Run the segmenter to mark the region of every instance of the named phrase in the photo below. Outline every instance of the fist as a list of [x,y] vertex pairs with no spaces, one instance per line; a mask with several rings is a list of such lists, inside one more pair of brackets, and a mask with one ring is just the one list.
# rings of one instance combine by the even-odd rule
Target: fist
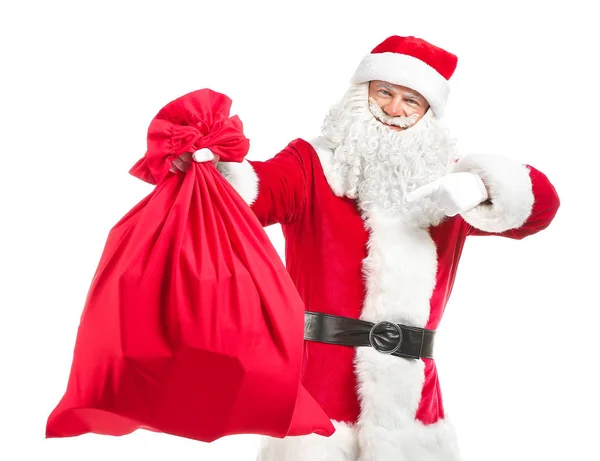
[[433,182],[420,187],[408,194],[405,198],[406,203],[413,203],[428,198],[444,211],[447,216],[454,216],[457,214],[462,213],[478,205],[489,198],[488,193],[484,184],[480,177],[470,172],[460,172],[456,173],[451,173]]
[[205,162],[210,161],[216,166],[219,160],[219,156],[213,154],[209,149],[203,148],[193,153],[187,152],[182,154],[171,163],[170,171],[174,173],[180,172],[185,172],[191,167],[192,161],[201,162]]

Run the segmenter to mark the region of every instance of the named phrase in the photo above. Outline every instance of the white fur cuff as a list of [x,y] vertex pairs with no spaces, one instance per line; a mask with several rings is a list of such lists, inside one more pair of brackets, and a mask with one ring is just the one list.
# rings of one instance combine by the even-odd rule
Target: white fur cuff
[[522,226],[531,213],[534,201],[531,178],[527,167],[506,157],[491,155],[474,154],[461,159],[456,165],[453,171],[458,172],[468,171],[479,176],[488,190],[491,203],[485,202],[461,214],[464,220],[474,227],[483,231],[497,233]]
[[258,195],[258,177],[255,171],[251,165],[247,160],[243,160],[241,163],[233,162],[219,162],[216,167],[236,190],[249,206],[255,201]]

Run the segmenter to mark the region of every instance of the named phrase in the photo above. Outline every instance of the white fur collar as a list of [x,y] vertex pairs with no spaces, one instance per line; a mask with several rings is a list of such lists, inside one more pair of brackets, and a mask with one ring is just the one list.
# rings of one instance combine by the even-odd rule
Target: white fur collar
[[333,161],[334,153],[332,149],[328,147],[324,137],[319,137],[310,141],[310,143],[315,150],[319,159],[326,178],[331,188],[335,195],[340,197],[344,196],[344,186],[342,177],[333,171]]

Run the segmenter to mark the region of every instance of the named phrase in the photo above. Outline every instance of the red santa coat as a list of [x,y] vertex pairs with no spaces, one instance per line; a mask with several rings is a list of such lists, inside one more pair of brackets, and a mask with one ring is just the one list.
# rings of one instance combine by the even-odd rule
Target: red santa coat
[[[536,233],[549,225],[560,205],[556,191],[543,173],[500,156],[472,155],[459,161],[453,171],[472,171],[480,176],[489,190],[491,201],[427,229],[420,229],[401,220],[373,212],[359,212],[356,201],[342,196],[341,181],[332,170],[332,153],[319,138],[311,143],[298,138],[267,162],[245,162],[241,164],[221,164],[219,168],[251,206],[262,225],[281,224],[286,243],[285,254],[287,268],[308,310],[378,322],[385,320],[428,329],[437,329],[450,294],[465,239],[471,235],[494,234],[517,239]],[[451,428],[446,422],[434,359],[411,360],[381,354],[370,348],[353,348],[307,341],[304,385],[337,425],[341,443],[359,446],[364,459],[433,459],[454,460],[459,458]],[[345,451],[339,458],[351,460],[353,448],[338,446]],[[304,459],[295,448],[293,459]],[[281,453],[263,459],[276,459]],[[342,434],[352,427],[352,434]]]

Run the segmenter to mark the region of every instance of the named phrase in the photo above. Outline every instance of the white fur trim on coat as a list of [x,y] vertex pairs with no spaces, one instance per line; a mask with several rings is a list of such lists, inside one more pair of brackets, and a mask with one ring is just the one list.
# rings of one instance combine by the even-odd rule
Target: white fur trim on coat
[[[370,233],[368,244],[368,255],[363,262],[363,272],[365,277],[366,295],[360,319],[375,323],[386,320],[401,324],[424,328],[430,316],[430,298],[435,287],[437,266],[436,247],[427,230],[408,224],[400,217],[391,217],[379,212],[370,211],[363,214],[366,226]],[[408,359],[382,354],[371,348],[357,348],[355,366],[358,383],[358,393],[361,404],[360,425],[374,425],[382,428],[411,428],[414,424],[424,382],[424,361]]]
[[258,177],[255,171],[251,165],[247,160],[243,160],[241,163],[235,162],[220,162],[217,164],[217,168],[245,201],[250,206],[256,199],[258,195]]
[[315,150],[319,159],[326,178],[331,188],[335,195],[340,197],[344,195],[343,181],[341,177],[333,173],[333,162],[334,154],[331,148],[328,147],[324,137],[319,137],[310,141],[310,143]]
[[[378,461],[382,459],[392,459],[398,461],[459,461],[460,457],[454,432],[451,425],[444,419],[428,426],[415,419],[422,393],[425,365],[422,360],[406,359],[382,354],[371,348],[357,348],[355,363],[361,411],[356,427],[360,454],[359,461]],[[381,213],[371,211],[364,214],[365,223],[370,232],[368,244],[368,255],[363,264],[367,292],[361,318],[372,322],[387,320],[412,326],[424,328],[430,316],[430,299],[435,287],[437,267],[437,253],[435,245],[428,231],[407,223],[401,217],[391,217]]]
[[357,461],[378,461],[382,460],[405,461],[461,461],[461,455],[456,440],[457,440],[453,426],[447,420],[441,420],[434,424],[425,425],[415,420],[411,427],[398,427],[392,428],[366,423],[360,425],[357,432],[360,455]]
[[443,117],[450,90],[449,82],[436,70],[421,60],[412,56],[389,52],[390,53],[376,53],[365,56],[361,62],[352,79],[352,83],[362,83],[379,80],[407,87],[417,91],[427,100],[438,119]]
[[473,154],[465,157],[458,162],[453,171],[457,172],[468,171],[477,175],[481,178],[488,191],[491,203],[485,202],[461,214],[464,220],[474,227],[483,231],[497,233],[522,226],[532,212],[534,198],[529,170],[526,166],[505,157],[494,155]]
[[282,439],[263,437],[257,461],[358,461],[358,449],[356,435],[353,427],[345,423],[332,421],[335,428],[335,433],[328,437],[312,434],[305,436],[286,437]]

